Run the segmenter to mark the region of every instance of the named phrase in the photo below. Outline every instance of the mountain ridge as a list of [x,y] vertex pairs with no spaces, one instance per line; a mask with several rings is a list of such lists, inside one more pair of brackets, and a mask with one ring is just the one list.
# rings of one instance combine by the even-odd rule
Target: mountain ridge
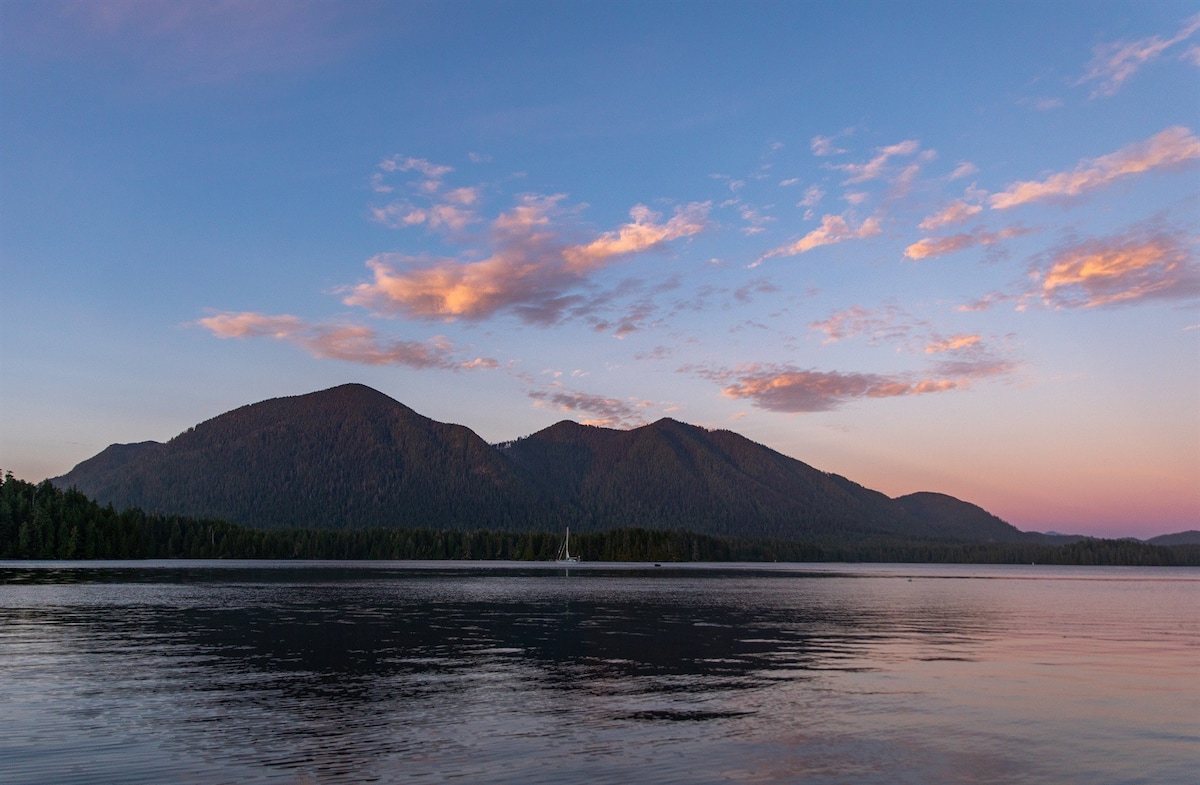
[[259,528],[336,528],[399,527],[610,530],[617,528],[684,529],[712,535],[841,541],[856,538],[1021,542],[1036,539],[974,505],[943,494],[912,494],[894,499],[838,475],[824,472],[726,429],[711,430],[667,418],[625,432],[563,420],[520,439],[491,446],[466,426],[436,422],[366,385],[346,384],[320,391],[247,404],[197,424],[167,441],[112,445],[53,481],[118,507],[140,507],[149,511],[221,518]]

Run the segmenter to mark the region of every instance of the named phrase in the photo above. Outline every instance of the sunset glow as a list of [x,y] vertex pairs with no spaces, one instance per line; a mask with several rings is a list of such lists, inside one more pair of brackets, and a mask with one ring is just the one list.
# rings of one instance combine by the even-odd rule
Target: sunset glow
[[893,496],[927,489],[978,504],[1020,528],[1143,538],[1200,526],[1200,23],[1194,3],[940,4],[699,3],[703,11],[675,3],[357,3],[45,2],[0,4],[0,261],[0,468],[32,481],[61,474],[113,442],[164,441],[202,420],[258,400],[362,381],[434,420],[464,424],[492,443],[524,436],[564,418],[618,429],[667,418],[730,431]]

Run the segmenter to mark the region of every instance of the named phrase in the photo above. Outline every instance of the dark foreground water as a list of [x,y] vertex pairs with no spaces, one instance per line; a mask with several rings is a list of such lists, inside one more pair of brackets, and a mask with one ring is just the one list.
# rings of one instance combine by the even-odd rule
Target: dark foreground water
[[833,565],[663,567],[595,565],[572,568],[432,563],[8,563],[0,563],[0,781],[7,783],[653,783],[1196,783],[1200,768],[1200,569]]

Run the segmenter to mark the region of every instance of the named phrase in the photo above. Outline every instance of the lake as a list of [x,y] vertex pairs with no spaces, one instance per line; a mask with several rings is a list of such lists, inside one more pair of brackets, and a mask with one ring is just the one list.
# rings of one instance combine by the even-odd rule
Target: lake
[[1200,759],[1200,569],[944,565],[583,565],[566,570],[552,565],[427,562],[185,562],[0,563],[0,783],[443,783],[1195,783]]

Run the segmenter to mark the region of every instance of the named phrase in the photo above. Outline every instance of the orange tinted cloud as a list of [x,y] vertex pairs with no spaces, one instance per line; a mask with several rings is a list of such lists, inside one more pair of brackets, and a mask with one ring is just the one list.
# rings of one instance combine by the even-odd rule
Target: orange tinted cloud
[[854,400],[866,398],[883,398],[948,391],[957,387],[959,382],[952,379],[911,379],[897,375],[830,372],[796,369],[785,366],[751,366],[740,371],[729,374],[731,383],[723,387],[722,394],[729,398],[750,400],[754,406],[772,411],[798,413],[828,411]]
[[495,368],[499,365],[494,359],[480,357],[464,360],[455,357],[453,347],[446,341],[421,342],[383,339],[373,330],[365,326],[321,323],[309,324],[298,317],[287,315],[268,315],[252,312],[225,312],[201,319],[196,322],[221,338],[267,337],[297,345],[318,359],[334,359],[369,365],[396,365],[419,369],[462,369]]
[[960,200],[958,200],[948,205],[940,211],[924,219],[917,227],[924,231],[935,231],[945,226],[960,223],[981,212],[983,208],[978,205],[971,205]]
[[1190,250],[1176,236],[1163,232],[1141,233],[1091,240],[1057,251],[1044,270],[1033,272],[1040,281],[1040,292],[1043,302],[1055,308],[1092,307],[1130,303],[1150,298],[1188,298],[1200,295],[1200,272]]
[[616,231],[605,233],[595,240],[585,245],[566,248],[562,253],[568,268],[573,273],[584,273],[603,265],[611,258],[649,250],[668,241],[697,234],[705,228],[709,203],[694,203],[681,210],[671,219],[664,224],[656,222],[661,216],[642,205],[635,206],[630,213],[633,221],[622,226]]
[[958,351],[975,347],[979,345],[983,338],[978,335],[959,334],[943,339],[939,339],[932,341],[926,345],[925,350],[926,354],[940,353],[951,351]]
[[924,238],[906,248],[904,256],[915,261],[927,258],[945,255],[978,245],[988,246],[1007,239],[1025,234],[1032,230],[1017,226],[1013,226],[997,232],[988,232],[980,228],[968,233],[961,233],[941,238]]
[[1188,39],[1200,29],[1200,13],[1186,20],[1178,32],[1170,40],[1155,36],[1129,41],[1122,41],[1098,44],[1093,51],[1094,55],[1088,66],[1087,72],[1077,84],[1093,81],[1100,83],[1092,93],[1092,97],[1114,95],[1128,78],[1144,65],[1156,59],[1167,49]]
[[1185,127],[1177,126],[1167,129],[1146,140],[1121,149],[1114,153],[1091,160],[1084,160],[1071,172],[1057,173],[1042,181],[1021,181],[1009,186],[1007,190],[992,195],[988,202],[993,209],[1005,209],[1032,202],[1064,200],[1110,184],[1118,179],[1155,170],[1179,167],[1200,157],[1200,140]]
[[544,325],[556,323],[567,308],[580,304],[582,297],[570,292],[585,281],[588,274],[621,257],[653,250],[674,239],[693,235],[705,229],[708,204],[690,204],[666,222],[642,205],[631,210],[632,221],[585,244],[565,244],[554,222],[562,196],[530,197],[494,221],[490,235],[492,255],[474,263],[449,258],[435,261],[383,254],[368,261],[374,280],[353,287],[344,301],[347,305],[361,306],[383,314],[447,320],[488,318],[506,309],[513,312],[526,322]]
[[765,254],[751,266],[755,266],[768,258],[779,256],[790,256],[804,253],[818,247],[838,243],[848,239],[859,239],[871,237],[881,233],[880,220],[875,216],[868,218],[857,228],[852,228],[842,216],[826,214],[822,219],[821,225],[794,243],[776,248]]

